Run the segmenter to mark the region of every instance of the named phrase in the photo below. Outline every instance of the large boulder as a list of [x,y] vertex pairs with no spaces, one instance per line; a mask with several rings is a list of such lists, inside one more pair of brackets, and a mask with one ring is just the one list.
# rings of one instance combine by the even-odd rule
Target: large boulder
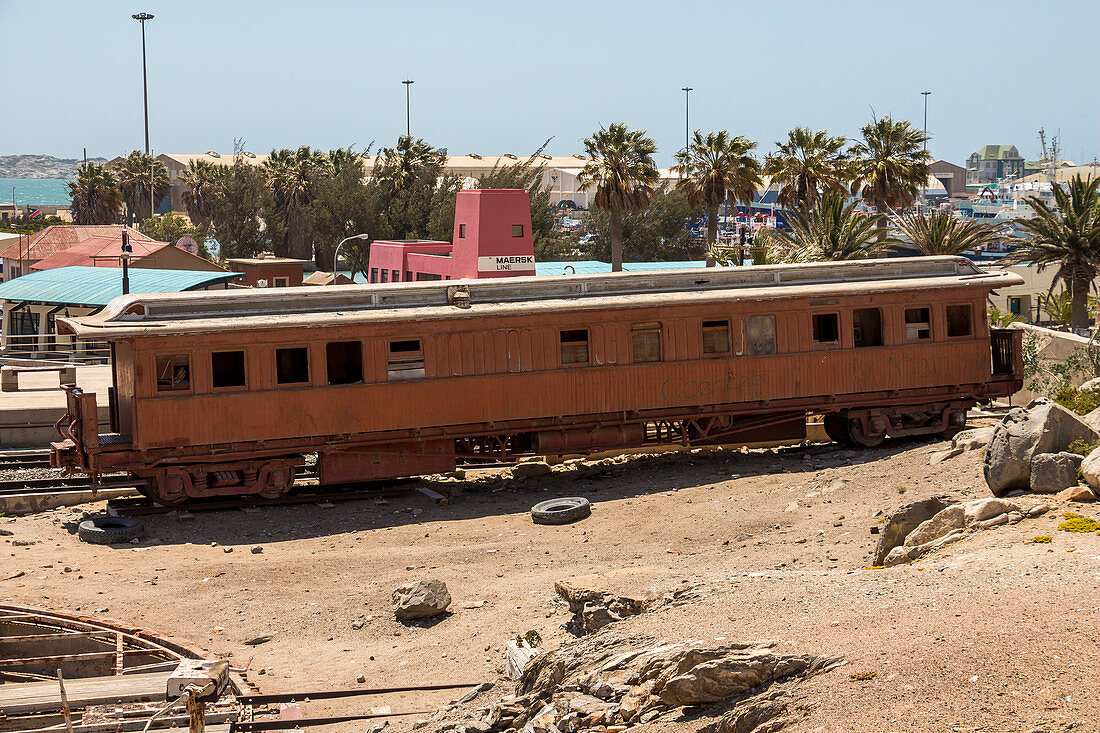
[[1047,399],[1038,399],[1025,408],[1017,408],[1010,411],[996,428],[985,455],[984,474],[987,483],[994,496],[1002,496],[1013,490],[1030,488],[1033,456],[1044,453],[1055,453],[1065,450],[1073,442],[1079,440],[1090,443],[1100,439],[1100,435],[1071,411]]
[[1007,523],[1021,521],[1029,512],[1013,502],[997,498],[987,498],[949,506],[922,523],[905,537],[904,542],[894,547],[888,551],[881,564],[888,567],[916,560],[951,543],[964,539],[972,532]]
[[967,522],[964,505],[958,504],[946,508],[919,526],[907,536],[903,544],[908,547],[926,544],[952,532],[963,528]]
[[875,551],[874,566],[881,566],[892,549],[902,544],[907,536],[920,525],[950,505],[951,501],[948,497],[937,496],[914,502],[901,507],[890,515],[882,528]]
[[393,592],[392,597],[395,604],[395,616],[402,620],[410,620],[435,616],[444,613],[452,601],[451,597],[445,583],[436,579],[429,579],[412,582],[402,585]]
[[1039,453],[1032,458],[1030,483],[1031,491],[1038,493],[1056,493],[1078,483],[1077,471],[1083,460],[1079,454],[1062,451],[1057,453]]
[[1086,456],[1080,466],[1081,473],[1088,485],[1094,489],[1100,488],[1100,448],[1095,449]]
[[989,427],[974,428],[965,430],[958,433],[952,438],[952,447],[961,449],[967,451],[983,448],[989,444],[996,430],[996,426],[987,426]]

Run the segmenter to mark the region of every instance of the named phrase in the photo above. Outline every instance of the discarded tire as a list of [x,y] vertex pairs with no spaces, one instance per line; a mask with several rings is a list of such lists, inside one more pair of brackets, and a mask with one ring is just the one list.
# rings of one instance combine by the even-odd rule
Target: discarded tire
[[533,521],[537,524],[556,525],[572,523],[590,516],[591,512],[591,506],[589,501],[582,497],[564,497],[541,502],[532,507],[531,514]]
[[81,541],[93,544],[111,544],[128,542],[141,536],[144,529],[142,522],[133,518],[108,516],[96,516],[80,522],[78,526],[78,536]]

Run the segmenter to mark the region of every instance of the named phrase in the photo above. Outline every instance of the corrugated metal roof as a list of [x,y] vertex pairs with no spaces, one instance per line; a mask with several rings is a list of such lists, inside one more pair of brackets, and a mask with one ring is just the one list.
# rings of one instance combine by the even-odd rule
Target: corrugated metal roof
[[[91,237],[62,251],[49,256],[32,265],[31,270],[43,270],[74,266],[121,266],[121,238]],[[150,254],[169,244],[151,240],[133,240],[131,245],[135,258]]]
[[92,237],[100,237],[120,240],[123,230],[128,231],[131,241],[151,241],[150,237],[133,228],[122,225],[51,225],[35,233],[20,243],[12,244],[0,252],[0,258],[13,259],[24,258],[35,262],[67,249]]
[[[79,266],[73,266],[34,272],[0,284],[0,300],[37,302],[73,305],[103,306],[122,293],[121,269]],[[135,294],[181,292],[238,278],[241,273],[131,268],[129,272],[130,292]]]

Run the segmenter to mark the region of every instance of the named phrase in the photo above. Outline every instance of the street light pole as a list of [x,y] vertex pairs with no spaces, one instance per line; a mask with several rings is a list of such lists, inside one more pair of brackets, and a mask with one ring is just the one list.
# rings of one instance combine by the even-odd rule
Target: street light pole
[[[927,112],[928,96],[932,93],[929,91],[922,91],[921,93],[924,99],[924,113],[923,126],[922,130],[924,135],[923,150],[927,151]],[[922,189],[922,198],[926,200],[927,194],[926,181],[925,185]]]
[[406,111],[407,127],[406,136],[411,137],[410,110],[410,93],[411,85],[415,82],[412,80],[408,80],[408,79],[401,82],[406,86]]
[[362,240],[369,239],[369,234],[363,233],[348,237],[340,241],[337,246],[334,255],[333,280],[332,284],[335,285],[337,280],[337,268],[340,249],[346,242],[357,239]]
[[[142,58],[143,80],[144,117],[145,127],[145,155],[150,155],[147,76],[146,55],[145,26],[146,21],[153,19],[155,15],[148,13],[142,12],[131,16],[140,22],[142,31]],[[151,163],[150,172],[150,215],[152,216],[154,208],[154,186],[153,167]]]
[[686,86],[681,89],[685,92],[685,151],[686,153],[690,145],[689,141],[690,137],[689,128],[690,130],[689,119],[689,93],[694,89],[688,86]]
[[122,275],[122,294],[129,294],[129,280],[128,265],[132,252],[132,247],[129,242],[129,234],[127,230],[123,228],[122,237],[121,253]]

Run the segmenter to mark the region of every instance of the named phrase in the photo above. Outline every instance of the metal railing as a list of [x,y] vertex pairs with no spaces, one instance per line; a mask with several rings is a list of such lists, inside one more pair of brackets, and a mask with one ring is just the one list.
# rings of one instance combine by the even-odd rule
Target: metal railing
[[79,341],[68,335],[49,334],[47,335],[6,335],[0,345],[0,359],[27,360],[84,364],[105,364],[110,362],[111,354],[109,342],[103,341]]

